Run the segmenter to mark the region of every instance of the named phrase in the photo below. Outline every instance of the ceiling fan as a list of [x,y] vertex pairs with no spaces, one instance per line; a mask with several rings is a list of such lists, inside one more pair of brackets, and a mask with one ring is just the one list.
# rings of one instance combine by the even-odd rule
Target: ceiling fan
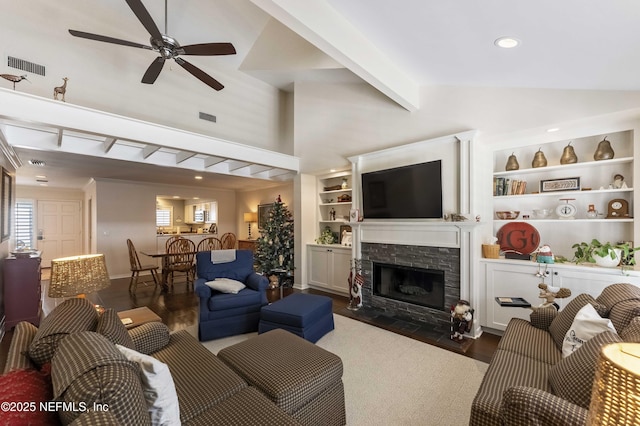
[[[156,51],[160,54],[151,64],[146,71],[142,79],[142,83],[153,84],[159,75],[167,59],[172,59],[188,72],[209,86],[218,91],[224,88],[221,83],[194,65],[181,58],[180,55],[203,55],[208,56],[237,54],[234,46],[230,43],[205,43],[180,46],[177,40],[161,33],[148,12],[140,0],[126,0],[128,5],[141,23],[150,34],[150,46],[106,36],[69,29],[69,33],[74,36],[104,42]],[[165,31],[167,15],[166,11],[167,5],[165,0]]]

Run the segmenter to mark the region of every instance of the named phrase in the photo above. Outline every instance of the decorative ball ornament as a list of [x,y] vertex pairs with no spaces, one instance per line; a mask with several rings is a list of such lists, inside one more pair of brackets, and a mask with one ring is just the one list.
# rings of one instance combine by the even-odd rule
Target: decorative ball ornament
[[555,211],[557,215],[560,219],[574,219],[577,212],[576,206],[568,202],[576,199],[570,198],[563,198],[559,199],[565,203],[561,203],[556,207]]

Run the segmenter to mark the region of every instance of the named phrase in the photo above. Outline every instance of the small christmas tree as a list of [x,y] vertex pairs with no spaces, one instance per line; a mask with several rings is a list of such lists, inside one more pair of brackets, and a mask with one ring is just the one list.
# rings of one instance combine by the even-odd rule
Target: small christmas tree
[[260,232],[261,236],[257,238],[256,261],[261,271],[265,273],[278,269],[282,269],[288,271],[293,271],[294,267],[294,227],[292,215],[288,209],[282,202],[279,195],[277,199],[269,213],[269,216]]

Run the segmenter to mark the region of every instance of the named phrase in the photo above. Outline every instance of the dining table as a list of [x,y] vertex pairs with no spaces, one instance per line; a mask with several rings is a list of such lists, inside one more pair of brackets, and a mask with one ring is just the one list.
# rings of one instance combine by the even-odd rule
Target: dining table
[[[165,251],[161,252],[139,251],[144,255],[153,258],[161,258],[161,285],[163,293],[168,291],[168,276],[170,272],[169,265],[170,264],[169,260],[171,256],[176,254],[168,253]],[[197,254],[197,250],[192,252],[182,252],[181,254],[189,255],[193,254]]]

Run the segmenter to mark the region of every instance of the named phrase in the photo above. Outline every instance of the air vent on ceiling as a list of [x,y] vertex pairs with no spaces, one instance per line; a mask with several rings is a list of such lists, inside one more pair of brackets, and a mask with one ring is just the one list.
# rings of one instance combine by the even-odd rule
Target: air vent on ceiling
[[216,123],[216,116],[214,115],[208,114],[203,112],[199,112],[199,117],[200,119]]
[[46,165],[45,161],[36,159],[31,159],[27,162],[31,165],[43,167]]
[[43,76],[45,75],[45,66],[21,59],[10,56],[8,56],[8,61],[7,65],[10,67],[15,68],[31,73],[37,74]]

